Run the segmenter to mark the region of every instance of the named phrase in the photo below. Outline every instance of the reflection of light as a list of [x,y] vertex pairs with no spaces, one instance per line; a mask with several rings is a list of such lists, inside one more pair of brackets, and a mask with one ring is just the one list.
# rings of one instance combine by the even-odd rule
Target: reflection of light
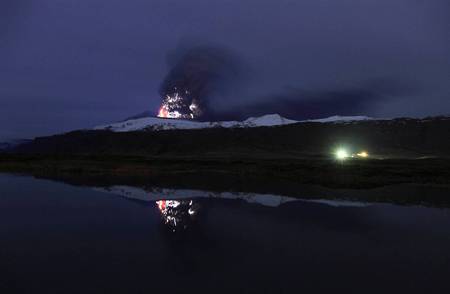
[[172,231],[176,231],[177,226],[183,229],[187,228],[194,214],[196,214],[196,207],[191,199],[190,201],[184,200],[176,201],[178,200],[161,200],[156,202],[157,206],[160,212],[165,223]]
[[158,201],[156,202],[160,211],[164,213],[166,205],[166,201]]
[[180,204],[180,202],[179,201],[171,200],[161,200],[156,202],[161,212],[166,213],[168,208],[175,208],[179,206]]
[[363,158],[367,158],[369,156],[367,152],[366,151],[362,151],[362,152],[356,154],[357,156]]
[[335,154],[336,158],[336,159],[340,160],[344,160],[348,158],[349,156],[349,154],[347,150],[340,148],[342,149],[338,149]]

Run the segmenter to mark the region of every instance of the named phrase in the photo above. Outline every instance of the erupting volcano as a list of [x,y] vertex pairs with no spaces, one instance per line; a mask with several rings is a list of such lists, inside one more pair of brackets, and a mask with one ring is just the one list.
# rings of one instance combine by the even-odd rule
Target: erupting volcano
[[240,73],[240,63],[234,54],[223,48],[206,46],[202,46],[180,51],[175,54],[170,55],[169,62],[170,70],[160,86],[160,94],[162,98],[162,103],[158,112],[157,116],[163,118],[186,119],[204,119],[211,115],[208,110],[211,98],[223,95]]
[[187,90],[185,90],[183,95],[180,95],[176,88],[174,88],[174,92],[171,94],[166,94],[163,100],[162,104],[160,108],[157,116],[163,118],[188,119],[195,119],[201,116],[202,112],[200,108],[195,99],[190,98],[190,92]]

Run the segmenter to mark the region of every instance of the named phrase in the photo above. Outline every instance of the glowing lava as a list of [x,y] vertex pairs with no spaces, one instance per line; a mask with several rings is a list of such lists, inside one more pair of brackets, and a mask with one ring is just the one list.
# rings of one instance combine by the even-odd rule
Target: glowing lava
[[161,118],[184,119],[194,119],[201,115],[201,111],[199,106],[195,101],[195,99],[191,99],[187,98],[189,95],[189,91],[185,91],[186,97],[182,96],[177,91],[172,94],[167,94],[163,100],[157,116]]
[[165,105],[161,106],[157,116],[163,118],[168,118],[169,114],[169,112],[165,106],[163,106]]

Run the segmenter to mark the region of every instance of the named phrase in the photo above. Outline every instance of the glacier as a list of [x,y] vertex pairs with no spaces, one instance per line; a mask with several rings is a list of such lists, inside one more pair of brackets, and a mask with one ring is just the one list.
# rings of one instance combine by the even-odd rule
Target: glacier
[[314,122],[319,123],[338,123],[367,120],[372,120],[372,118],[365,116],[334,116],[327,118],[321,119],[297,121],[285,118],[277,114],[269,114],[258,117],[251,117],[243,121],[229,121],[207,122],[202,122],[190,120],[161,118],[155,117],[147,117],[127,120],[120,122],[97,126],[92,129],[97,130],[107,130],[115,132],[148,131],[173,130],[205,129],[208,128],[240,128],[263,127],[267,127],[280,126],[298,123]]

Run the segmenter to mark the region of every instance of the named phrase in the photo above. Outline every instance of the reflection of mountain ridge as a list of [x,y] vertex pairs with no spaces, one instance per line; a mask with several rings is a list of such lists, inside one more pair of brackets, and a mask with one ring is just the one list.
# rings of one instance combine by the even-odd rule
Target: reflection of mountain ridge
[[277,207],[283,204],[295,201],[306,202],[312,202],[337,207],[341,206],[358,207],[364,207],[370,205],[368,203],[343,200],[311,199],[302,199],[270,194],[247,193],[235,192],[218,192],[197,190],[183,189],[154,188],[147,190],[140,188],[128,186],[112,186],[105,188],[95,188],[97,191],[109,193],[121,196],[131,200],[146,202],[154,202],[160,200],[188,200],[198,198],[221,199],[225,199],[242,200],[252,204],[257,204],[269,207]]

